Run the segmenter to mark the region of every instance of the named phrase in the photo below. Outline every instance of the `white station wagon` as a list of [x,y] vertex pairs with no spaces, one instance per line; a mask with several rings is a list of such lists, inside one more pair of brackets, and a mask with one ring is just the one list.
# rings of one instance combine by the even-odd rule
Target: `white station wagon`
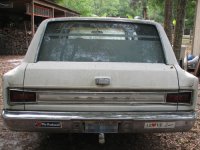
[[87,133],[123,133],[168,132],[187,131],[193,127],[196,117],[195,109],[197,98],[197,93],[198,79],[180,68],[178,64],[168,39],[161,25],[155,22],[139,20],[134,20],[114,18],[78,18],[64,18],[48,19],[42,22],[37,31],[29,47],[26,55],[21,65],[5,74],[3,78],[3,97],[4,105],[2,116],[6,125],[12,130],[23,131]]

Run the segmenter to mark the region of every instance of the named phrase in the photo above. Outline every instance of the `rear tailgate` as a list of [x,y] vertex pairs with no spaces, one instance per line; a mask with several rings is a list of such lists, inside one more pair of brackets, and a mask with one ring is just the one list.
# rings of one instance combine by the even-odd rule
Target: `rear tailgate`
[[[89,62],[36,62],[28,65],[25,75],[24,86],[25,89],[33,89],[38,91],[38,104],[34,105],[28,104],[26,106],[26,110],[45,109],[59,110],[82,111],[130,111],[152,110],[156,111],[165,110],[177,110],[177,105],[167,105],[165,102],[166,91],[178,91],[178,83],[176,70],[173,66],[162,64],[138,63],[123,63]],[[100,77],[110,78],[110,84],[105,86],[96,85],[95,78],[102,78]]]

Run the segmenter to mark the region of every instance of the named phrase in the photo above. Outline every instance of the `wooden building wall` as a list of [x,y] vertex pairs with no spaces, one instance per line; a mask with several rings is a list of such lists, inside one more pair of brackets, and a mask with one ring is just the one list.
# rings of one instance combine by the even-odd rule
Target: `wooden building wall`
[[10,7],[0,8],[0,55],[21,54],[25,54],[27,50],[31,40],[36,30],[39,25],[44,19],[58,17],[73,16],[77,16],[81,15],[79,13],[64,7],[58,5],[52,2],[50,2],[46,0],[10,0]]

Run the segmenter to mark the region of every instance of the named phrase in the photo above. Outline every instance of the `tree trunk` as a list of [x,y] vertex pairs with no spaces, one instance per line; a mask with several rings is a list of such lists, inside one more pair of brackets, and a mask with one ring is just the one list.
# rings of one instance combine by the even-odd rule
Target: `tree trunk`
[[165,0],[165,4],[164,17],[164,28],[170,42],[171,44],[172,42],[172,0]]
[[187,0],[178,0],[177,9],[177,14],[176,21],[175,32],[173,44],[173,47],[177,60],[181,59],[180,58],[180,54],[182,42],[183,33],[184,27],[184,23],[186,10],[186,6]]
[[144,6],[143,9],[143,17],[146,21],[148,18],[147,11],[147,7]]
[[148,19],[147,8],[147,0],[142,0],[143,10],[143,17],[146,21]]

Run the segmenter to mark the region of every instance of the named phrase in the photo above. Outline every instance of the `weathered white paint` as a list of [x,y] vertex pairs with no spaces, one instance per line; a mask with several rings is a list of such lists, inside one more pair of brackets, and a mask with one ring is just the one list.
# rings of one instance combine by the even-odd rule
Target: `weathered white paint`
[[[156,111],[170,111],[177,109],[177,105],[157,104],[148,105],[124,106],[100,105],[95,105],[91,106],[85,105],[80,106],[76,105],[39,105],[35,104],[31,105],[25,105],[11,106],[7,104],[8,96],[7,91],[9,87],[12,88],[31,88],[38,89],[36,88],[49,89],[81,89],[110,90],[114,89],[121,90],[119,89],[139,90],[143,91],[148,90],[153,90],[157,91],[162,90],[171,90],[175,91],[182,90],[190,90],[194,92],[193,98],[194,100],[193,105],[183,106],[178,107],[179,110],[194,110],[196,105],[198,80],[197,78],[181,69],[178,65],[170,43],[161,25],[155,22],[138,20],[97,18],[61,18],[57,19],[52,19],[46,20],[41,24],[34,37],[30,45],[27,53],[23,62],[20,66],[4,75],[3,89],[4,103],[4,109],[12,109],[43,110],[47,110],[84,111],[123,111],[141,111],[145,110]],[[98,62],[36,62],[36,60],[39,48],[47,23],[53,21],[67,21],[70,20],[89,20],[131,22],[137,22],[154,25],[158,30],[164,50],[166,60],[166,64],[138,63]],[[111,78],[111,84],[107,86],[99,86],[95,84],[95,78],[100,76],[105,76]]]
[[[26,70],[24,84],[24,88],[45,88],[68,89],[121,89],[135,89],[148,90],[169,89],[173,90],[178,89],[178,83],[177,76],[175,68],[170,65],[161,64],[141,63],[121,63],[99,62],[38,62],[36,63],[29,63]],[[95,84],[95,78],[99,76],[103,76],[110,77],[111,81],[110,85],[102,87]]]

